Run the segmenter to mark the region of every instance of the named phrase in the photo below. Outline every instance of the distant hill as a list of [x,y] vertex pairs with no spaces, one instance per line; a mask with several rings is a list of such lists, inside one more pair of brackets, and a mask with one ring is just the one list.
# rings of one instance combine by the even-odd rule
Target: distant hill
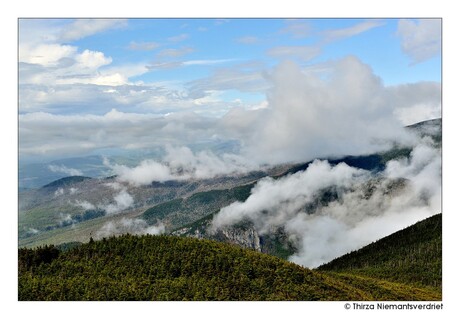
[[19,249],[19,300],[440,300],[440,294],[429,290],[372,278],[357,278],[353,281],[348,281],[326,272],[313,271],[275,257],[232,245],[212,241],[172,236],[138,236],[126,235],[80,245],[63,252],[51,246],[33,249]]
[[76,184],[85,180],[87,180],[91,179],[91,177],[79,176],[68,176],[70,177],[65,177],[52,182],[43,186],[43,188],[54,188],[70,186],[74,184]]
[[347,254],[319,267],[318,270],[369,277],[409,284],[413,286],[436,289],[435,290],[441,292],[442,280],[442,214],[437,214],[413,225],[383,238],[356,251]]
[[77,170],[83,174],[81,175],[92,177],[105,176],[108,172],[107,167],[103,165],[103,160],[102,156],[89,156],[85,157],[71,158],[57,160],[44,163],[24,163],[18,162],[19,166],[18,177],[19,187],[32,189],[41,187],[54,181],[69,175],[69,173],[58,171],[54,171],[49,168],[52,166]]

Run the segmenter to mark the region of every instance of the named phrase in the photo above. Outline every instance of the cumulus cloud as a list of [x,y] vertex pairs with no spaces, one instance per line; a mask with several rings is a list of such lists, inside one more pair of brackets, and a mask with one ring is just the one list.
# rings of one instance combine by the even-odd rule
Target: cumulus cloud
[[101,227],[97,232],[95,237],[98,239],[106,237],[121,235],[127,233],[140,235],[143,234],[147,234],[156,235],[164,233],[165,229],[164,225],[162,223],[153,226],[149,226],[145,220],[139,219],[135,219],[123,218],[116,221],[112,221],[108,222]]
[[20,84],[48,85],[77,84],[116,85],[126,84],[127,80],[125,76],[116,72],[101,72],[99,68],[108,65],[112,62],[112,57],[107,57],[101,52],[88,50],[78,53],[75,48],[65,45],[42,45],[34,49],[20,48],[20,66],[19,70],[20,74]]
[[77,47],[69,45],[53,44],[42,44],[35,46],[31,46],[26,44],[19,47],[19,62],[23,62],[32,64],[36,64],[44,66],[57,66],[59,62],[63,59],[77,54]]
[[123,165],[111,164],[107,159],[104,164],[111,168],[113,172],[117,175],[118,180],[136,185],[148,185],[155,181],[160,182],[171,180],[200,179],[211,178],[217,176],[242,173],[246,173],[250,171],[258,168],[258,166],[235,154],[225,154],[218,156],[208,151],[202,151],[194,153],[187,147],[175,147],[169,146],[165,149],[166,153],[161,162],[159,161],[150,159],[144,160],[138,165],[134,167],[130,167]]
[[421,19],[415,20],[401,19],[398,24],[398,29],[397,34],[401,40],[401,47],[404,53],[405,53],[411,58],[413,63],[420,63],[438,55],[441,51],[441,19]]
[[276,228],[283,228],[298,251],[289,260],[310,267],[316,267],[352,250],[357,249],[371,242],[441,211],[441,150],[432,147],[430,140],[424,140],[414,149],[409,158],[390,161],[382,174],[376,176],[367,171],[355,169],[342,163],[334,167],[325,161],[315,161],[304,171],[276,180],[269,178],[261,180],[253,189],[249,198],[244,202],[236,202],[224,208],[214,217],[211,227],[212,231],[233,225],[245,220],[251,221],[258,232],[264,234]]
[[69,168],[62,164],[60,165],[56,165],[50,164],[52,165],[48,165],[48,169],[53,172],[58,173],[62,173],[66,175],[73,176],[81,176],[83,175],[82,171],[73,168]]
[[39,44],[35,46],[26,43],[19,46],[19,73],[20,93],[23,94],[23,85],[46,86],[50,89],[58,85],[71,84],[119,85],[127,83],[127,79],[124,75],[117,72],[105,71],[101,71],[101,68],[112,63],[112,58],[105,56],[103,52],[88,50],[82,52],[78,52],[78,47],[53,43],[49,44]]
[[82,65],[83,66],[89,69],[96,69],[104,65],[110,64],[112,62],[112,58],[108,57],[105,57],[103,53],[101,52],[88,50],[84,50],[82,53],[76,56],[76,61]]
[[[120,86],[129,84],[129,77],[142,74],[148,71],[144,62],[142,66],[135,65],[117,66],[108,67],[112,64],[112,58],[99,51],[78,48],[68,42],[100,32],[114,28],[118,28],[126,25],[126,20],[108,19],[77,19],[72,21],[52,19],[48,20],[21,20],[19,32],[19,107],[21,112],[45,111],[54,108],[61,113],[81,113],[88,110],[83,106],[96,105],[110,105],[115,106],[119,103],[124,104],[119,97],[118,102],[115,96],[108,97],[103,86]],[[113,103],[100,103],[107,98]],[[67,109],[75,107],[72,111]],[[140,89],[137,87],[132,91]]]
[[[328,71],[320,73],[304,70],[294,62],[286,61],[278,65],[268,78],[272,88],[268,91],[267,106],[251,124],[254,134],[247,139],[243,150],[248,158],[275,163],[290,161],[299,161],[323,157],[369,153],[381,150],[388,146],[388,141],[411,142],[403,130],[403,124],[395,115],[396,110],[414,107],[422,101],[434,109],[440,109],[440,85],[435,83],[400,87],[385,87],[380,78],[373,73],[371,68],[355,57],[350,56],[328,63]],[[432,95],[423,92],[426,88]]]

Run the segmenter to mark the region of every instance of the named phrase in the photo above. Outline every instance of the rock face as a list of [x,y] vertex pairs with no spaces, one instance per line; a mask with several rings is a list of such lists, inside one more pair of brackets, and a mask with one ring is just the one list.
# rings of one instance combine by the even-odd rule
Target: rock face
[[260,252],[262,251],[260,236],[254,228],[242,229],[234,228],[229,229],[224,229],[219,231],[220,235],[224,237],[226,242],[229,242],[240,246],[246,248],[250,248]]
[[172,232],[173,235],[191,237],[202,239],[201,238],[211,239],[223,242],[234,244],[244,248],[252,249],[259,252],[263,251],[262,237],[258,233],[254,227],[249,225],[244,227],[231,227],[220,229],[213,233],[209,232],[210,220],[204,222],[194,229],[187,227]]

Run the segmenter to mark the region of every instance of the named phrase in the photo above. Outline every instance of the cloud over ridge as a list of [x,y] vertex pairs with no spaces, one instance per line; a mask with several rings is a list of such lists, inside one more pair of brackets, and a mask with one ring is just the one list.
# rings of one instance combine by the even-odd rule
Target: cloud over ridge
[[[210,230],[214,231],[234,225],[242,221],[250,221],[261,235],[281,227],[287,234],[289,239],[297,249],[297,253],[289,257],[291,261],[309,267],[316,267],[350,251],[358,249],[367,244],[430,216],[441,212],[441,151],[433,146],[429,140],[425,140],[413,150],[409,158],[398,159],[388,162],[384,171],[377,175],[342,164],[333,167],[328,162],[316,160],[304,171],[278,179],[267,178],[258,182],[245,202],[236,202],[222,209],[213,219]],[[331,191],[337,195],[322,204],[318,204],[318,200],[325,197],[325,191]],[[314,203],[314,211],[308,208]]]

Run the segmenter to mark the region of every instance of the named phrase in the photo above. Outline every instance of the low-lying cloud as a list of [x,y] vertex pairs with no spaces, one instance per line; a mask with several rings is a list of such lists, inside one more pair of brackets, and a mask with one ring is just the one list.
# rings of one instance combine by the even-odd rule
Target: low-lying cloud
[[76,200],[75,203],[75,205],[84,209],[85,210],[92,210],[96,209],[95,205],[94,205],[87,201],[83,200]]
[[[277,180],[270,178],[263,179],[254,187],[250,196],[245,202],[236,202],[224,208],[213,218],[211,231],[234,225],[242,221],[250,221],[260,234],[265,234],[277,228],[283,228],[299,252],[290,257],[291,261],[310,267],[316,267],[341,255],[356,249],[432,215],[441,212],[441,151],[431,146],[430,140],[424,140],[414,149],[409,157],[388,162],[385,171],[377,175],[342,164],[333,167],[327,161],[315,161],[304,171]],[[337,195],[324,203],[319,199],[324,198],[325,191],[331,191]]]
[[127,233],[140,235],[143,234],[147,234],[156,235],[164,233],[166,227],[161,223],[153,226],[149,226],[145,220],[139,219],[121,218],[120,220],[108,222],[98,230],[95,237],[98,239],[106,237],[121,235]]
[[119,181],[130,183],[137,186],[150,184],[155,181],[160,182],[171,180],[202,179],[211,178],[222,175],[246,173],[250,171],[258,168],[258,166],[235,154],[225,154],[218,156],[208,151],[201,151],[194,154],[189,147],[175,147],[168,146],[162,162],[151,159],[143,160],[138,166],[132,167],[116,164],[111,164],[107,159],[103,162],[116,174]]
[[74,168],[69,168],[62,164],[60,165],[54,165],[50,164],[52,165],[48,165],[48,169],[53,172],[58,173],[62,173],[66,175],[73,176],[81,176],[83,175],[82,171]]
[[129,208],[134,204],[134,198],[128,193],[126,189],[123,189],[112,198],[114,202],[104,205],[100,205],[99,208],[105,210],[107,214],[116,214]]
[[98,203],[92,203],[88,201],[84,200],[77,200],[71,204],[87,211],[92,210],[100,210],[105,212],[106,214],[111,215],[118,214],[134,206],[135,201],[132,195],[128,191],[126,187],[119,183],[107,183],[106,186],[110,187],[116,191],[112,198],[108,199],[108,198],[103,199]]

